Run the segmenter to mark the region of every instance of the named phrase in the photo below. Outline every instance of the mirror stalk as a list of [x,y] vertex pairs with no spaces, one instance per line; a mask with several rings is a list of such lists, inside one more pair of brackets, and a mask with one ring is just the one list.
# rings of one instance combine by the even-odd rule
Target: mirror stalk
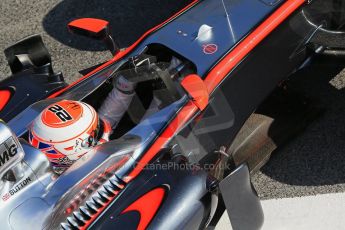
[[107,47],[114,56],[121,51],[120,50],[120,49],[118,44],[110,34],[108,35],[104,38],[104,41]]

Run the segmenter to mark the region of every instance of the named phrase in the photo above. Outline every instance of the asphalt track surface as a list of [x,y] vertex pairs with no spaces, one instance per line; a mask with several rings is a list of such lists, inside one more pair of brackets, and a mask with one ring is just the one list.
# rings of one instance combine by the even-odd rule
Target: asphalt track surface
[[[0,50],[4,49],[12,43],[28,35],[36,33],[41,34],[52,56],[55,70],[63,72],[67,82],[71,82],[80,77],[77,71],[105,61],[111,57],[101,44],[79,37],[67,34],[66,24],[73,19],[83,17],[95,17],[107,19],[111,22],[115,36],[119,42],[121,47],[126,47],[135,41],[143,32],[164,20],[185,5],[189,1],[153,0],[140,1],[136,0],[67,0],[63,1],[39,0],[0,0]],[[299,135],[282,148],[275,152],[268,164],[252,177],[261,199],[268,199],[340,192],[345,192],[345,156],[344,152],[345,142],[345,93],[343,88],[345,84],[345,71],[338,74],[341,70],[340,66],[325,65],[320,63],[311,69],[299,73],[295,80],[297,86],[316,100],[323,113]],[[4,56],[0,54],[0,79],[7,77],[10,73]]]

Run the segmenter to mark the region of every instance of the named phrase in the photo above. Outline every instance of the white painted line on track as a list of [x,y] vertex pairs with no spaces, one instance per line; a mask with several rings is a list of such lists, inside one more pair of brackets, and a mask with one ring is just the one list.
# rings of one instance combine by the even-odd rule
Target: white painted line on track
[[[290,198],[267,200],[262,201],[262,204],[265,216],[265,222],[262,230],[307,230],[311,229],[316,230],[334,230],[345,229],[345,193],[338,193],[336,194],[327,194],[312,196]],[[216,228],[218,230],[231,229],[227,214],[224,214]]]

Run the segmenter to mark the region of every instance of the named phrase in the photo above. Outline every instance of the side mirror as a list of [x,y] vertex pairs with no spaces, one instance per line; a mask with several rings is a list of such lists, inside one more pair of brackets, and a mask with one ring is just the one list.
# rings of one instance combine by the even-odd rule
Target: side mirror
[[112,53],[114,55],[118,53],[120,49],[119,48],[118,44],[116,43],[111,35],[110,30],[109,22],[105,20],[92,18],[80,18],[82,19],[77,19],[73,21],[68,24],[68,28],[71,33],[77,34],[85,36],[99,40],[103,40]]

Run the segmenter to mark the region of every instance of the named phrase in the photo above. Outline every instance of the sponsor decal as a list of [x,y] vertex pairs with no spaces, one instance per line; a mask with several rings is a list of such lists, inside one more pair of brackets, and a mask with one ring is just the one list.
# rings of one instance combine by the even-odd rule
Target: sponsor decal
[[206,54],[214,54],[216,51],[217,53],[218,47],[216,44],[205,44],[207,45],[203,45],[203,52]]
[[0,145],[0,167],[4,165],[18,153],[18,147],[13,137],[9,137],[5,142]]
[[59,158],[58,161],[59,164],[70,165],[72,164],[76,161],[71,160],[66,156],[67,157]]
[[9,200],[10,198],[25,187],[32,182],[31,178],[29,177],[26,178],[20,182],[13,188],[7,192],[7,193],[2,196],[2,200],[5,201]]

